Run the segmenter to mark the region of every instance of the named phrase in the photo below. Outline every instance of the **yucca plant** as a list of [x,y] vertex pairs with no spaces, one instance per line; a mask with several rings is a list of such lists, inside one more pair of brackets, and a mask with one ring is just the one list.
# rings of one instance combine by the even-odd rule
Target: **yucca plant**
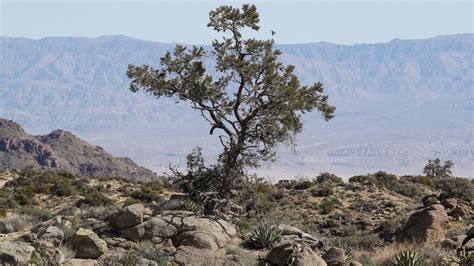
[[426,264],[424,255],[420,253],[415,251],[405,250],[406,251],[401,251],[395,255],[392,262],[394,266],[423,266]]
[[276,226],[265,224],[261,224],[256,227],[250,232],[249,237],[250,242],[256,247],[261,248],[270,248],[281,236],[282,232]]

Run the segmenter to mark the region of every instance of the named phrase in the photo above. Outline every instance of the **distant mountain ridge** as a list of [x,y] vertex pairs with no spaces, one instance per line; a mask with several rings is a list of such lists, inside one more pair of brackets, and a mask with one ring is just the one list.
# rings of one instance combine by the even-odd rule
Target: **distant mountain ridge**
[[130,158],[117,158],[104,151],[101,147],[92,145],[78,138],[69,132],[61,130],[55,130],[49,134],[38,136],[33,136],[26,133],[21,126],[13,121],[0,118],[0,170],[13,169],[21,169],[31,166],[35,168],[66,171],[84,176],[107,177],[121,177],[136,181],[141,180],[159,179],[153,172],[143,167],[138,166]]
[[[340,45],[322,42],[308,44],[276,45],[283,52],[282,62],[295,65],[295,72],[304,84],[321,81],[330,97],[330,102],[337,106],[336,118],[328,123],[321,122],[317,113],[305,117],[305,131],[301,137],[298,157],[284,152],[279,163],[293,171],[307,168],[310,172],[326,170],[345,173],[377,168],[405,172],[420,168],[428,158],[450,156],[456,163],[455,168],[473,177],[474,149],[471,136],[474,87],[473,52],[474,34],[469,33],[416,40],[393,40],[387,43],[346,45]],[[129,81],[125,74],[128,64],[147,64],[158,67],[160,57],[168,50],[172,50],[175,45],[140,40],[124,36],[104,36],[99,38],[65,37],[50,37],[39,40],[0,37],[0,116],[17,121],[34,134],[42,134],[56,128],[69,130],[117,154],[129,154],[136,160],[154,169],[166,168],[169,163],[182,163],[182,158],[195,145],[205,146],[215,154],[215,145],[209,142],[205,123],[200,123],[198,115],[189,108],[164,99],[158,102],[152,97],[140,94],[131,94],[128,89]],[[325,142],[324,146],[314,146],[316,142]],[[446,136],[457,141],[442,141]],[[377,143],[368,141],[377,139]]]

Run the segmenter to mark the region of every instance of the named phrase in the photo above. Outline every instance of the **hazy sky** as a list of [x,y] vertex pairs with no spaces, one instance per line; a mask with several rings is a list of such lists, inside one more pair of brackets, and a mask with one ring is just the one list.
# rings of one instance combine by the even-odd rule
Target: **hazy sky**
[[[269,39],[271,29],[277,32],[276,39],[277,43],[303,43],[323,41],[345,44],[383,42],[396,38],[407,39],[432,37],[440,35],[473,32],[473,16],[474,10],[472,1],[457,1],[453,0],[437,1],[410,0],[400,1],[375,0],[371,1],[294,1],[263,0],[244,2],[256,4],[261,16],[261,30],[256,36]],[[94,1],[84,0],[42,1],[0,0],[0,36],[42,38],[48,36],[76,36],[97,37],[103,35],[121,34],[143,39],[164,42],[177,42],[199,44],[208,44],[217,36],[206,25],[208,21],[208,12],[222,4],[241,5],[242,1],[131,1]]]

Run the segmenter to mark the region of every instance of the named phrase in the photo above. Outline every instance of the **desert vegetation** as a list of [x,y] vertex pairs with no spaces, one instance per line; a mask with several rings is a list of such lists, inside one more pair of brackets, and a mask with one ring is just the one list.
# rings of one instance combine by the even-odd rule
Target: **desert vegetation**
[[[210,123],[210,134],[217,134],[223,149],[214,164],[205,164],[200,147],[195,148],[187,157],[187,169],[172,168],[167,181],[132,181],[118,177],[83,176],[62,171],[47,171],[30,168],[1,172],[0,203],[0,262],[8,264],[125,265],[473,265],[474,185],[472,181],[452,175],[453,161],[429,160],[421,175],[399,176],[382,171],[354,176],[345,180],[329,172],[275,182],[258,177],[250,171],[262,162],[274,159],[277,145],[294,142],[303,125],[301,115],[317,109],[325,120],[332,119],[335,108],[329,104],[320,82],[309,86],[301,85],[293,72],[295,68],[279,62],[280,51],[273,49],[274,40],[243,39],[243,30],[259,30],[259,15],[254,5],[243,5],[241,9],[225,5],[210,12],[209,28],[228,35],[213,42],[212,51],[179,45],[161,59],[161,68],[129,65],[127,75],[131,80],[130,89],[134,92],[142,90],[158,98],[165,97],[188,103]],[[205,56],[214,56],[216,60],[215,70],[221,75],[216,78],[207,73],[202,61]]]

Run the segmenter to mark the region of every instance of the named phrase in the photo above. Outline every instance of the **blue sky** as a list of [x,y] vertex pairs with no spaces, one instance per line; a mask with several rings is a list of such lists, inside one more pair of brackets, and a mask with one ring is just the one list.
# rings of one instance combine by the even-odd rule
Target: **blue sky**
[[[270,29],[277,31],[276,39],[277,43],[305,43],[323,41],[344,44],[384,42],[397,38],[406,39],[427,38],[439,35],[473,32],[473,15],[474,11],[472,1],[429,1],[423,0],[389,1],[385,0],[371,1],[296,1],[262,0],[249,2],[256,4],[261,16],[261,31],[252,36],[263,38],[270,38]],[[96,1],[84,0],[44,1],[0,0],[0,35],[12,37],[27,37],[36,39],[51,36],[75,36],[98,37],[104,35],[120,34],[147,40],[163,42],[175,42],[199,44],[209,44],[217,35],[211,29],[206,27],[209,11],[222,4],[241,5],[242,1],[145,1]]]

